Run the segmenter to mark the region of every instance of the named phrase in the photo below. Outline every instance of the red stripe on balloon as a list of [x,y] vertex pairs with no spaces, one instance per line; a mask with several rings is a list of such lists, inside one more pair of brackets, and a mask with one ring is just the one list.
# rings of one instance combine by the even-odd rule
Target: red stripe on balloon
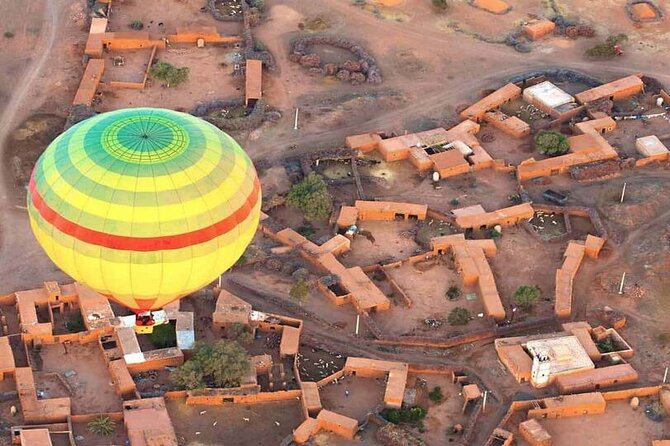
[[83,227],[74,222],[64,218],[51,208],[42,198],[39,194],[33,177],[31,176],[29,190],[33,205],[45,220],[62,232],[79,240],[87,243],[112,249],[131,251],[153,251],[179,249],[209,241],[229,232],[248,217],[259,200],[260,185],[258,179],[255,179],[253,190],[248,196],[244,204],[233,213],[224,219],[207,227],[190,232],[169,236],[147,237],[135,237],[121,236],[102,232]]

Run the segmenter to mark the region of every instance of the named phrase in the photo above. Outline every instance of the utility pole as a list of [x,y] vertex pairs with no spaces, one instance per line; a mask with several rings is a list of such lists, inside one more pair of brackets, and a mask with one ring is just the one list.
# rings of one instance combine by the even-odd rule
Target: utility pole
[[620,286],[618,294],[621,295],[623,294],[624,283],[626,274],[626,272],[623,272],[620,284]]
[[356,322],[355,335],[358,336],[359,334],[360,315],[361,314],[357,314],[356,318]]
[[298,130],[298,124],[299,108],[296,108],[294,122],[294,130]]
[[488,397],[488,390],[486,390],[484,391],[483,400],[482,409],[482,413],[485,413],[486,411],[487,395]]
[[663,381],[662,383],[665,384],[667,379],[668,371],[668,367],[666,367],[664,372]]
[[621,203],[623,203],[625,195],[626,188],[627,184],[628,183],[624,182],[621,195],[620,202]]

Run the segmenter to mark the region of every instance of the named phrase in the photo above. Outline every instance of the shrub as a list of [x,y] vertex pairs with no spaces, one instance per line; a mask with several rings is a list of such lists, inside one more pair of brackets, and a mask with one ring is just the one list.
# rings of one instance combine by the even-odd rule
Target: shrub
[[538,287],[534,285],[523,285],[518,288],[514,294],[513,299],[516,304],[522,307],[529,308],[536,304],[540,296],[540,291]]
[[292,186],[287,197],[287,204],[292,207],[299,209],[307,220],[316,220],[328,218],[332,210],[332,198],[322,177],[312,172],[300,182]]
[[112,434],[116,428],[116,421],[113,419],[107,416],[100,415],[88,423],[88,430],[93,434],[106,436]]
[[601,353],[610,353],[614,351],[615,349],[614,344],[612,339],[609,335],[608,337],[597,343],[597,346]]
[[550,155],[558,155],[566,153],[569,148],[569,142],[567,137],[560,133],[553,131],[539,131],[534,138],[536,150],[540,153]]
[[228,337],[229,339],[234,340],[242,344],[250,344],[253,340],[253,335],[245,325],[241,323],[237,322],[229,327],[227,331]]
[[446,292],[446,296],[447,296],[449,300],[455,300],[459,298],[462,294],[462,293],[461,289],[457,286],[453,285],[455,286],[450,286]]
[[452,309],[448,316],[448,320],[449,324],[455,326],[468,324],[471,318],[471,314],[466,308],[460,307],[456,307]]
[[431,401],[437,403],[441,402],[443,399],[443,394],[440,386],[436,386],[429,392],[428,396]]
[[382,412],[382,416],[391,423],[396,424],[402,423],[417,424],[423,420],[427,414],[427,410],[420,406],[414,406],[408,409],[407,408],[397,409],[386,409]]
[[144,27],[144,25],[142,21],[138,19],[134,19],[129,25],[130,28],[134,30],[142,30]]
[[608,37],[605,42],[588,49],[585,53],[587,57],[595,59],[605,59],[612,58],[616,56],[616,52],[614,48],[616,45],[620,45],[628,40],[628,36],[624,34],[619,34],[612,36]]
[[289,291],[289,296],[296,301],[301,302],[305,300],[309,293],[310,288],[308,282],[304,279],[297,279],[292,285]]
[[187,80],[190,69],[186,67],[177,68],[170,64],[165,62],[159,62],[150,68],[150,75],[155,78],[165,81],[168,87],[172,86],[176,86],[183,83]]
[[460,201],[458,198],[454,198],[449,201],[450,205],[455,206],[459,205]]
[[6,31],[5,33],[4,31],[4,37],[7,38],[12,38],[16,35],[14,33],[10,31]]
[[246,351],[235,341],[221,340],[212,345],[201,343],[196,343],[192,357],[181,366],[174,370],[170,375],[171,382],[177,386],[189,390],[207,387],[236,387],[240,385],[240,380],[249,370],[250,363]]
[[176,329],[173,324],[169,323],[169,324],[158,325],[153,327],[153,330],[151,334],[151,341],[154,346],[158,349],[167,348],[176,346]]
[[86,328],[84,322],[83,317],[80,312],[75,312],[69,318],[65,325],[67,330],[72,333],[84,331]]
[[296,229],[296,232],[305,237],[309,237],[313,235],[314,235],[314,229],[312,226],[306,225],[302,225]]
[[488,230],[488,234],[489,238],[499,238],[501,235],[501,233],[496,230],[497,229],[492,228]]
[[432,0],[433,7],[440,11],[443,11],[447,9],[448,7],[448,5],[447,0]]

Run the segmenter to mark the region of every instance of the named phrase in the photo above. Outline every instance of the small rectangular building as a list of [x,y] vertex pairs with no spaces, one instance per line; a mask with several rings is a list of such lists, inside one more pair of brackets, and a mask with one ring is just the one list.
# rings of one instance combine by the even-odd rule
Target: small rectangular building
[[515,138],[521,138],[530,134],[531,129],[529,124],[515,116],[509,116],[498,110],[494,110],[486,112],[483,119],[494,127]]
[[325,409],[320,411],[316,418],[319,423],[320,428],[328,431],[347,439],[352,440],[358,430],[358,424],[357,420],[345,416]]
[[104,59],[90,59],[82,76],[79,87],[73,100],[73,105],[84,105],[91,106],[96,93],[97,88],[104,72],[105,67],[105,63]]
[[245,106],[253,105],[257,100],[261,99],[262,93],[262,61],[253,59],[246,59],[245,82]]
[[524,89],[523,94],[523,99],[530,104],[547,113],[552,113],[553,110],[561,106],[575,101],[574,97],[570,95],[549,81],[545,81]]
[[638,75],[631,75],[582,92],[575,95],[576,100],[580,103],[584,104],[604,98],[608,98],[614,101],[627,98],[643,91],[644,83]]
[[647,137],[636,138],[636,149],[639,154],[646,158],[650,158],[659,160],[663,160],[669,158],[670,152],[668,149],[660,140],[656,135],[645,136]]
[[601,414],[605,412],[607,402],[601,393],[600,392],[590,393],[563,395],[551,398],[542,399],[539,408],[530,409],[528,412],[528,417],[537,419],[546,418],[556,418],[576,416],[581,416],[591,414]]
[[556,378],[556,385],[561,393],[573,393],[589,391],[595,391],[607,387],[624,384],[631,384],[637,382],[639,376],[637,371],[628,363],[623,363],[605,367],[563,375]]
[[446,178],[452,176],[463,174],[469,172],[470,164],[465,159],[459,150],[454,149],[430,155],[429,154],[429,159],[433,161],[435,172],[439,172],[440,178]]
[[510,11],[511,7],[509,4],[502,0],[473,0],[472,5],[478,8],[494,14],[502,15]]
[[552,442],[552,437],[540,423],[535,419],[532,418],[519,424],[519,431],[522,437],[532,446],[551,446]]
[[462,111],[460,114],[461,119],[469,119],[479,123],[483,119],[486,112],[494,109],[516,98],[521,96],[521,88],[511,83],[509,83]]
[[15,367],[15,362],[11,346],[9,342],[9,337],[0,337],[0,381],[2,381],[7,374],[13,374]]
[[357,150],[363,153],[366,153],[377,149],[379,143],[382,139],[378,133],[365,133],[363,134],[348,136],[345,138],[345,143],[347,147],[353,150]]
[[532,40],[537,40],[550,34],[554,32],[556,25],[553,21],[546,19],[540,19],[531,21],[523,27],[523,32]]
[[398,219],[410,219],[425,220],[428,208],[428,205],[418,204],[381,201],[371,201],[357,200],[354,205],[358,212],[358,219],[362,221],[367,220],[371,220],[392,221]]
[[48,429],[44,428],[39,428],[35,429],[22,429],[20,433],[20,446],[52,446],[53,444],[51,440],[50,434]]
[[318,388],[316,382],[309,382],[303,381],[301,387],[303,398],[303,403],[306,411],[309,416],[314,416],[319,413],[322,409],[322,405]]

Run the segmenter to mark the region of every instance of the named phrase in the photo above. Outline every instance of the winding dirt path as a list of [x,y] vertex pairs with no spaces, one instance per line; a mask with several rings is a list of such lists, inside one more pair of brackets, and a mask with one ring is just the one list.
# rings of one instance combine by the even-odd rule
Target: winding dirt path
[[37,55],[26,69],[22,76],[18,78],[18,82],[14,90],[13,94],[0,118],[0,153],[4,148],[6,139],[12,130],[24,100],[34,82],[42,71],[48,59],[56,39],[57,34],[58,16],[57,2],[50,0],[46,0],[44,10],[44,20],[39,43],[36,45]]

